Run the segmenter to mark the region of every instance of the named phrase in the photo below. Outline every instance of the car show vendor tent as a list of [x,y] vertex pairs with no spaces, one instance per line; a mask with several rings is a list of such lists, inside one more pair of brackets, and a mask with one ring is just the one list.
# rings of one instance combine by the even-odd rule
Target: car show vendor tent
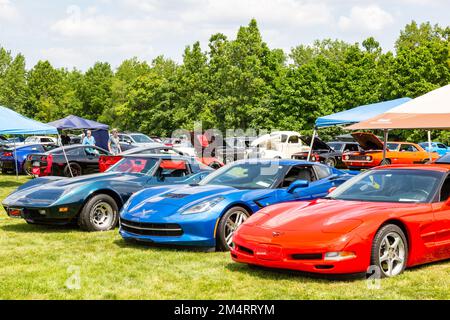
[[[0,106],[0,134],[17,135],[42,135],[51,134],[58,135],[57,129],[49,125],[41,123],[32,119],[26,117],[6,107]],[[16,158],[16,173],[18,176],[17,159],[17,153],[13,152]],[[15,148],[15,142],[14,144],[14,150]]]
[[312,139],[311,150],[308,156],[308,160],[310,159],[314,141],[317,134],[318,129],[330,127],[335,126],[344,126],[354,124],[371,118],[381,114],[390,110],[396,107],[405,104],[413,99],[405,97],[407,98],[402,98],[388,101],[365,105],[357,107],[347,110],[329,115],[321,117],[316,120]]
[[415,99],[383,113],[369,118],[347,128],[351,130],[370,129],[379,129],[383,130],[388,129],[446,129],[450,128],[450,84],[430,92]]
[[72,115],[68,116],[68,117],[48,123],[48,125],[56,128],[61,131],[64,130],[91,130],[94,137],[96,141],[97,146],[107,150],[108,148],[109,133],[108,132],[110,126],[103,124],[90,120],[82,118]]
[[406,103],[398,106],[378,115],[345,128],[351,130],[374,129],[384,130],[385,134],[385,141],[387,141],[388,135],[388,131],[394,129],[428,129],[428,140],[431,160],[431,129],[450,129],[450,84],[439,88]]

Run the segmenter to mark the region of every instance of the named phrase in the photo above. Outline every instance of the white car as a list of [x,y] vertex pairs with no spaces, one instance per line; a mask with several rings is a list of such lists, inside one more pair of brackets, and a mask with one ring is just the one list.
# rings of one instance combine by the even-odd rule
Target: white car
[[55,138],[47,136],[30,136],[26,138],[22,144],[24,145],[27,144],[56,144],[58,143],[57,138]]
[[247,152],[247,158],[281,159],[291,159],[294,154],[301,152],[309,152],[310,147],[302,143],[301,136],[298,132],[290,131],[280,131],[261,136],[252,142],[251,147]]

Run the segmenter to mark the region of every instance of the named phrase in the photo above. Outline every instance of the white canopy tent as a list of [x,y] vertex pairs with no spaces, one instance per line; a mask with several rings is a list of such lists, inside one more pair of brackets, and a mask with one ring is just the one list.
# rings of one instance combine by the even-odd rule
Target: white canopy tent
[[385,140],[387,140],[387,134],[390,129],[424,129],[428,130],[429,149],[431,150],[431,129],[450,129],[450,85],[446,85],[408,102],[392,109],[382,114],[350,126],[345,129],[349,130],[378,129],[384,130],[385,134]]

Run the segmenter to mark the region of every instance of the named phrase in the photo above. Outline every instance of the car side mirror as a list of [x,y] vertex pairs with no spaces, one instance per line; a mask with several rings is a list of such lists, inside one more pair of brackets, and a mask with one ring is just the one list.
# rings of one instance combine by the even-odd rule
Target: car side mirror
[[450,196],[445,203],[446,208],[447,207],[450,207]]
[[328,190],[328,194],[332,193],[333,192],[337,189],[337,187],[333,187]]
[[301,188],[305,188],[309,187],[309,181],[305,180],[297,180],[293,182],[292,182],[290,186],[287,189],[287,193],[294,193],[297,189]]

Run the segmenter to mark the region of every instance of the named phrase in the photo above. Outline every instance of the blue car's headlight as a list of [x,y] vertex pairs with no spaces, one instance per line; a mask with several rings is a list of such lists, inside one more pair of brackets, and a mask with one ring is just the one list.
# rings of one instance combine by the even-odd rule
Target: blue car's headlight
[[218,197],[204,201],[189,208],[181,212],[181,214],[185,215],[202,213],[208,211],[214,207],[219,203],[224,200],[224,197]]

